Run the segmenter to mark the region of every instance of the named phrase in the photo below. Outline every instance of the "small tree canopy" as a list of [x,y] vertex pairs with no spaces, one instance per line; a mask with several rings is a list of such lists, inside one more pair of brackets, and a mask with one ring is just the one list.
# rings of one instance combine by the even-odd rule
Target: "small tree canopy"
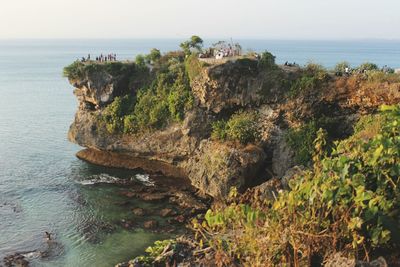
[[195,35],[193,35],[190,39],[180,44],[180,46],[187,55],[190,54],[191,54],[191,49],[194,49],[198,51],[199,53],[201,50],[203,45],[203,41],[199,36]]
[[146,54],[146,58],[147,62],[152,63],[156,62],[161,58],[161,54],[160,50],[159,50],[155,48],[153,48],[147,56]]

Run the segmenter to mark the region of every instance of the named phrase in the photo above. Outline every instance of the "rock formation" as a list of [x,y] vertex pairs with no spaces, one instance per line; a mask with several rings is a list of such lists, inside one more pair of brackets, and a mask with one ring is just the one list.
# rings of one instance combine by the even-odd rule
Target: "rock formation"
[[[194,97],[194,106],[185,116],[183,123],[172,123],[164,129],[141,135],[111,134],[98,124],[97,117],[114,98],[128,94],[135,96],[143,78],[133,69],[123,73],[111,73],[101,70],[96,70],[80,79],[70,79],[71,84],[76,88],[74,92],[79,102],[79,107],[68,134],[69,140],[89,149],[77,155],[81,158],[100,165],[130,168],[141,168],[151,171],[160,171],[172,176],[186,176],[191,180],[192,184],[204,193],[216,197],[225,197],[232,185],[240,189],[259,184],[273,177],[281,178],[295,164],[294,153],[285,141],[284,135],[287,129],[308,120],[317,114],[341,119],[342,132],[351,131],[354,122],[360,114],[373,112],[382,104],[391,104],[400,102],[400,83],[365,83],[359,76],[345,77],[331,77],[318,91],[305,92],[296,97],[289,97],[287,83],[293,82],[302,70],[261,67],[256,59],[248,58],[244,60],[232,61],[217,65],[203,66],[199,74],[191,80],[192,93]],[[241,109],[255,110],[260,114],[259,127],[261,133],[260,140],[254,144],[242,145],[235,142],[223,142],[211,139],[211,123],[221,118],[226,118],[234,112]]]

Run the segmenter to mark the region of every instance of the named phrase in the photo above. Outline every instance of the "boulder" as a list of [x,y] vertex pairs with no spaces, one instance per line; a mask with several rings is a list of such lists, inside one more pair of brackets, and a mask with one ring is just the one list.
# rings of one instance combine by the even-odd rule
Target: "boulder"
[[201,192],[217,198],[225,198],[229,192],[231,187],[235,187],[243,191],[249,183],[250,185],[254,179],[258,178],[260,171],[263,171],[263,167],[265,163],[266,156],[264,152],[261,148],[254,145],[250,145],[244,146],[236,144],[226,143],[221,143],[217,141],[205,140],[200,145],[194,156],[190,158],[186,167],[188,171],[188,176],[194,186],[200,189]]

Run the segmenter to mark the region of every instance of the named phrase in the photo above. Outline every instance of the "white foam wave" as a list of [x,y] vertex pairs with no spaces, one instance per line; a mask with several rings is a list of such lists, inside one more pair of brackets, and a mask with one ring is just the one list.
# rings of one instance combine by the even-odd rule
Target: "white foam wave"
[[83,185],[92,185],[102,183],[108,184],[125,183],[128,181],[125,179],[118,178],[104,173],[102,173],[102,174],[90,176],[90,179],[79,181],[77,182]]
[[124,179],[112,176],[108,174],[102,173],[103,174],[94,175],[90,176],[89,179],[78,181],[77,182],[82,185],[91,185],[103,183],[104,184],[124,184],[128,183],[132,181],[137,181],[147,186],[154,186],[155,182],[151,180],[149,175],[147,174],[137,174],[129,179]]
[[134,178],[143,184],[149,186],[154,186],[155,184],[155,182],[151,180],[149,175],[147,174],[136,174]]

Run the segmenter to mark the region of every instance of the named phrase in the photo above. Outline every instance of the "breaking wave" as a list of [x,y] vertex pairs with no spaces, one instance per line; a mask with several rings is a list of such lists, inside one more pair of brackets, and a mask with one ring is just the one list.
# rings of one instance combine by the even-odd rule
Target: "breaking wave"
[[147,174],[137,174],[134,176],[130,178],[119,178],[108,174],[102,173],[101,174],[93,175],[89,177],[89,179],[78,181],[76,181],[80,184],[84,185],[105,184],[126,184],[131,183],[135,181],[137,181],[147,186],[154,186],[155,182],[151,180],[149,175]]

